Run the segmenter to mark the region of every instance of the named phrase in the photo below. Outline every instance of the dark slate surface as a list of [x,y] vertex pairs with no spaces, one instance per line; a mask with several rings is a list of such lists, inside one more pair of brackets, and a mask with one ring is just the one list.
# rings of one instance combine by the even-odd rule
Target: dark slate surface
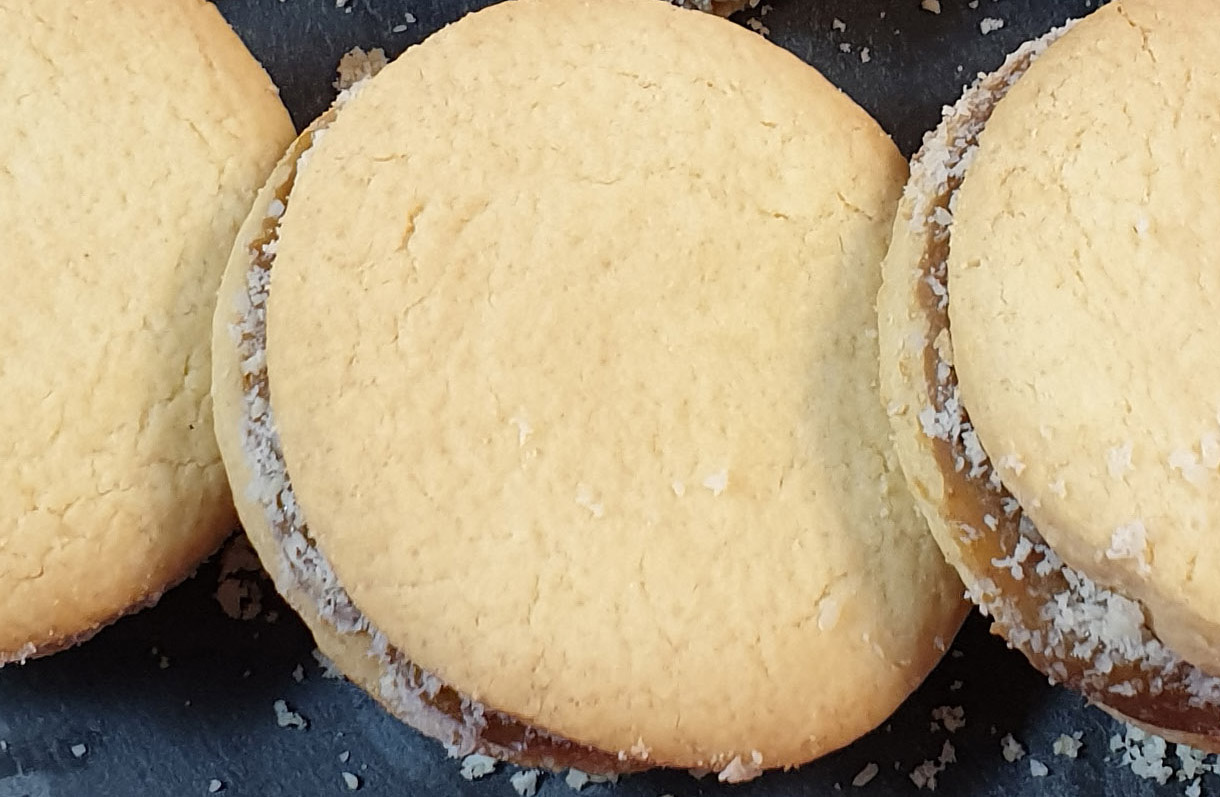
[[[213,561],[151,611],[126,619],[81,648],[0,673],[0,797],[207,794],[213,778],[222,782],[221,795],[309,796],[350,793],[341,773],[353,773],[362,795],[513,795],[507,766],[478,781],[466,781],[440,748],[385,715],[368,697],[344,682],[322,677],[309,635],[254,574],[244,575],[264,592],[260,614],[249,620],[231,619],[215,599],[220,567]],[[727,795],[738,797],[807,797],[848,793],[890,795],[919,793],[908,774],[923,761],[937,758],[948,740],[957,760],[937,777],[937,793],[956,795],[1129,795],[1182,794],[1182,783],[1159,787],[1109,760],[1108,739],[1119,727],[1070,693],[1051,687],[972,617],[950,656],[885,727],[839,753],[803,768],[732,788],[671,771],[638,775],[612,785],[587,785],[583,793],[596,797]],[[974,9],[964,0],[943,0],[939,17],[919,10],[917,0],[775,0],[764,21],[775,41],[816,66],[874,114],[908,154],[974,72],[995,68],[1011,48],[1093,5],[1087,0],[979,0]],[[220,8],[278,82],[299,126],[330,103],[336,62],[351,46],[383,47],[391,56],[482,3],[475,0],[351,0],[351,12],[335,8],[333,0],[218,0]],[[1031,778],[1027,759],[1011,764],[1002,759],[1000,739],[1010,732],[1051,769],[1047,778]],[[1052,755],[1051,745],[1060,732],[1083,731],[1085,747],[1076,762]],[[931,727],[932,710],[942,705],[963,707],[967,725],[953,733]],[[309,721],[306,730],[278,727],[273,704],[280,699]],[[850,780],[870,761],[881,767],[877,777],[861,790]],[[542,797],[573,794],[560,777],[542,780]],[[1005,19],[1005,27],[984,37],[978,26],[985,17]],[[409,12],[417,19],[403,32],[393,32]],[[1209,775],[1203,793],[1215,792],[1220,783]]]

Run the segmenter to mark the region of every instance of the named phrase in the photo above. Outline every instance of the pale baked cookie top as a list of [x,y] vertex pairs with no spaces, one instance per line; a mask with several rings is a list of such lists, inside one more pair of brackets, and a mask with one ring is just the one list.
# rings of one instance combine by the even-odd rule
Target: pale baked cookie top
[[794,764],[847,743],[880,722],[932,668],[963,617],[959,585],[919,519],[892,457],[877,389],[875,291],[905,164],[868,115],[797,59],[737,26],[651,1],[516,0],[473,15],[414,48],[365,86],[310,152],[282,219],[271,281],[267,352],[272,405],[299,508],[355,605],[398,650],[469,697],[576,741],[612,751],[645,751],[655,763],[751,767]]
[[1220,49],[1220,6],[1196,0],[1121,0],[1087,18],[1040,57],[995,108],[956,201],[949,260],[949,311],[962,401],[993,464],[1048,543],[1067,563],[1145,603],[1160,636],[1187,660],[1220,674],[1220,595],[1214,574],[1220,571],[1220,549],[1214,543],[1220,515],[1220,268],[1214,232],[1220,228],[1220,162],[1213,156],[1220,117],[1220,69],[1210,55]]
[[213,438],[209,386],[209,323],[217,284],[231,243],[258,185],[293,134],[290,122],[269,80],[211,4],[192,0],[50,0],[36,3],[0,0],[0,227],[0,396],[0,662],[61,648],[132,607],[155,599],[166,586],[186,576],[232,527],[233,511]]

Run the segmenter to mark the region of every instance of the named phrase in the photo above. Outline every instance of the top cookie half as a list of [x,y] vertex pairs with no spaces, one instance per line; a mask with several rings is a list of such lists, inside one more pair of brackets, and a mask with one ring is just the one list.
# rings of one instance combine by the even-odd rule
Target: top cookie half
[[875,292],[905,166],[891,142],[863,111],[799,60],[735,25],[651,1],[515,0],[472,15],[410,51],[362,88],[309,151],[280,221],[268,305],[266,352],[271,405],[297,505],[316,544],[365,618],[397,651],[473,700],[581,744],[672,765],[724,767],[734,757],[768,766],[793,765],[846,743],[878,724],[931,669],[961,620],[960,586],[918,517],[890,451],[877,386]]

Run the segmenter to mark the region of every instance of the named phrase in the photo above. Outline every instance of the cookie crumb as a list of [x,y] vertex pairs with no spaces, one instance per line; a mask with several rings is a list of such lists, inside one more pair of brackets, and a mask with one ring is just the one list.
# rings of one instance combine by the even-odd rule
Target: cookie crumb
[[1001,739],[1002,755],[1007,762],[1012,763],[1025,757],[1025,749],[1011,734],[1007,734]]
[[921,9],[930,13],[939,15],[942,12],[940,0],[921,0],[920,5]]
[[1075,759],[1082,745],[1081,740],[1084,732],[1078,731],[1070,735],[1062,734],[1054,741],[1052,749],[1055,755]]
[[1049,772],[1048,767],[1037,759],[1031,758],[1029,761],[1030,772],[1032,777],[1045,777]]
[[953,733],[966,725],[964,718],[964,708],[960,706],[942,706],[935,708],[932,712],[932,719],[943,724],[946,731]]
[[376,47],[367,52],[358,46],[342,55],[337,67],[337,78],[332,84],[335,89],[342,91],[350,88],[358,82],[376,75],[388,62],[384,50]]
[[225,615],[232,619],[247,621],[257,616],[261,611],[261,590],[258,584],[251,580],[232,577],[226,577],[218,584],[215,597]]
[[983,35],[987,35],[1004,27],[1005,23],[1004,19],[988,17],[983,19],[980,23],[980,30]]
[[878,765],[874,762],[870,762],[856,774],[852,781],[852,786],[857,788],[865,786],[875,778],[879,771]]
[[956,762],[955,749],[951,743],[947,741],[943,745],[942,750],[936,761],[926,760],[914,769],[909,776],[918,789],[926,789],[933,792],[937,785],[937,776],[947,768],[948,764]]
[[302,730],[307,729],[309,723],[303,716],[289,708],[284,700],[280,699],[273,702],[273,706],[276,716],[277,725],[282,728],[286,728],[290,727]]
[[209,781],[207,789],[209,794],[214,794],[223,790],[224,784],[218,779],[213,778]]
[[756,18],[751,18],[746,21],[747,28],[748,27],[765,38],[769,37],[770,31],[760,19]]
[[[215,597],[222,610],[228,617],[238,620],[251,620],[261,612],[262,591],[259,584],[263,572],[260,560],[251,546],[247,537],[240,535],[232,539],[225,547],[220,556],[220,566]],[[155,648],[152,655],[157,655]]]
[[341,773],[345,785],[348,790],[353,791],[358,790],[361,784],[358,776],[350,772],[345,771]]

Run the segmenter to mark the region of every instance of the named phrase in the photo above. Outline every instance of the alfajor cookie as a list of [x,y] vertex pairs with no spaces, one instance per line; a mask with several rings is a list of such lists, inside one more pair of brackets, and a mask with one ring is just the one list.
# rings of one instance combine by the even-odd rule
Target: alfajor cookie
[[233,509],[211,426],[209,326],[222,267],[255,192],[294,133],[269,79],[211,4],[193,0],[0,0],[0,253],[0,343],[4,351],[0,371],[0,616],[0,664],[56,651],[83,639],[124,613],[154,601],[166,588],[188,575],[234,526]]
[[926,532],[890,449],[877,383],[875,291],[906,164],[863,110],[793,56],[733,24],[650,0],[512,0],[466,17],[395,60],[307,130],[278,165],[241,232],[222,285],[213,334],[217,431],[246,529],[281,590],[312,627],[323,650],[394,713],[460,754],[484,752],[521,763],[614,772],[660,765],[716,769],[724,780],[743,780],[771,767],[792,766],[845,745],[880,723],[934,667],[964,616],[959,582]]
[[1220,346],[1220,266],[1211,237],[1220,226],[1220,208],[1208,186],[1220,167],[1212,156],[1220,96],[1220,73],[1207,57],[1220,43],[1218,8],[1200,0],[1117,0],[1074,26],[1023,47],[1002,69],[971,88],[917,154],[886,265],[880,301],[884,384],[904,468],[940,545],[1001,633],[1054,680],[1070,684],[1114,712],[1208,750],[1220,748],[1220,610],[1214,575],[1220,568],[1211,532],[1220,521],[1220,376],[1213,363]]

